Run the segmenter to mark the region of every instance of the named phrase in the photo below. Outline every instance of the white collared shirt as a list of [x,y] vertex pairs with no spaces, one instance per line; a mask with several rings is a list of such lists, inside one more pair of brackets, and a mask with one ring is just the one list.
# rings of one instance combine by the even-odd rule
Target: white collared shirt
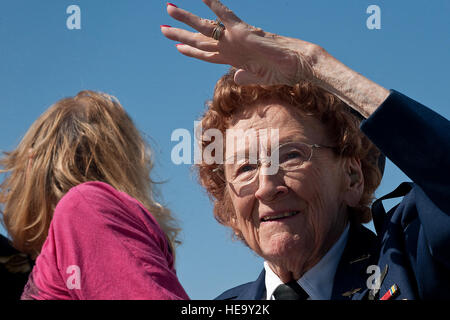
[[[319,262],[304,274],[297,282],[305,291],[309,296],[308,300],[330,300],[331,298],[334,281],[334,277],[341,257],[347,242],[349,227],[349,223],[338,240],[326,254],[322,258]],[[274,300],[273,293],[278,286],[283,283],[279,278],[272,270],[266,261],[264,261],[266,291],[268,300]]]

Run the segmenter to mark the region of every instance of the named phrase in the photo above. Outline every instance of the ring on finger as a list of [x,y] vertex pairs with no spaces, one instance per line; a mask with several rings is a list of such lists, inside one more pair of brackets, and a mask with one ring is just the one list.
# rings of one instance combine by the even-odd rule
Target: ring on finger
[[215,22],[214,24],[215,26],[212,33],[211,37],[216,40],[220,40],[221,36],[223,32],[226,28],[225,27],[218,18]]

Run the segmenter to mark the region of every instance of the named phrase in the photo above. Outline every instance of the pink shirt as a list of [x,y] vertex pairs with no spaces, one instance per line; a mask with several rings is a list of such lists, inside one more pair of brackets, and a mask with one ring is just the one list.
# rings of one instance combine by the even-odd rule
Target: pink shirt
[[189,299],[177,278],[172,254],[169,249],[168,241],[155,219],[138,201],[126,194],[118,191],[109,185],[101,182],[88,182],[72,188],[61,200],[56,207],[47,238],[23,293],[22,299],[153,299],[161,300],[178,299]]

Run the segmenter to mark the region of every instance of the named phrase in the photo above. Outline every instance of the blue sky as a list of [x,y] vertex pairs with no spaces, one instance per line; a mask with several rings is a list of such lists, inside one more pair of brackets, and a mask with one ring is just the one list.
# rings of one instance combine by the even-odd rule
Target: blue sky
[[[183,245],[178,248],[177,270],[181,283],[193,299],[211,299],[232,286],[254,280],[262,269],[262,260],[240,243],[231,240],[231,233],[213,219],[211,203],[205,193],[197,184],[194,172],[189,165],[176,165],[171,162],[170,153],[176,142],[171,142],[171,133],[178,128],[193,130],[193,122],[203,113],[205,101],[211,97],[215,82],[227,70],[226,66],[208,64],[185,57],[177,52],[173,43],[162,36],[159,25],[182,26],[166,14],[165,1],[153,0],[78,0],[44,0],[40,1],[4,0],[0,4],[0,150],[4,151],[13,149],[33,121],[50,105],[63,97],[72,96],[84,89],[103,91],[118,97],[139,128],[148,138],[155,152],[154,178],[166,182],[160,186],[163,202],[173,210],[181,225]],[[242,19],[268,31],[317,43],[347,65],[385,87],[395,89],[428,106],[450,119],[450,106],[448,100],[450,65],[450,0],[389,1],[337,0],[300,1],[296,0],[224,0]],[[384,178],[376,195],[380,197],[408,178],[388,161]],[[178,5],[206,18],[216,18],[200,0],[172,0]],[[381,30],[370,30],[366,27],[367,7],[374,4],[381,8]],[[81,30],[68,30],[66,8],[75,3],[81,10]]]

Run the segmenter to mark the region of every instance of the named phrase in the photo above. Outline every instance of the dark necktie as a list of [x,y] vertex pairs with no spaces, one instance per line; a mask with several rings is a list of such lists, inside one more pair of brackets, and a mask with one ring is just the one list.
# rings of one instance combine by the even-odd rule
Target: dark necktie
[[288,283],[279,285],[275,290],[273,294],[275,300],[305,300],[309,297],[308,295],[295,280],[293,280],[289,282]]

